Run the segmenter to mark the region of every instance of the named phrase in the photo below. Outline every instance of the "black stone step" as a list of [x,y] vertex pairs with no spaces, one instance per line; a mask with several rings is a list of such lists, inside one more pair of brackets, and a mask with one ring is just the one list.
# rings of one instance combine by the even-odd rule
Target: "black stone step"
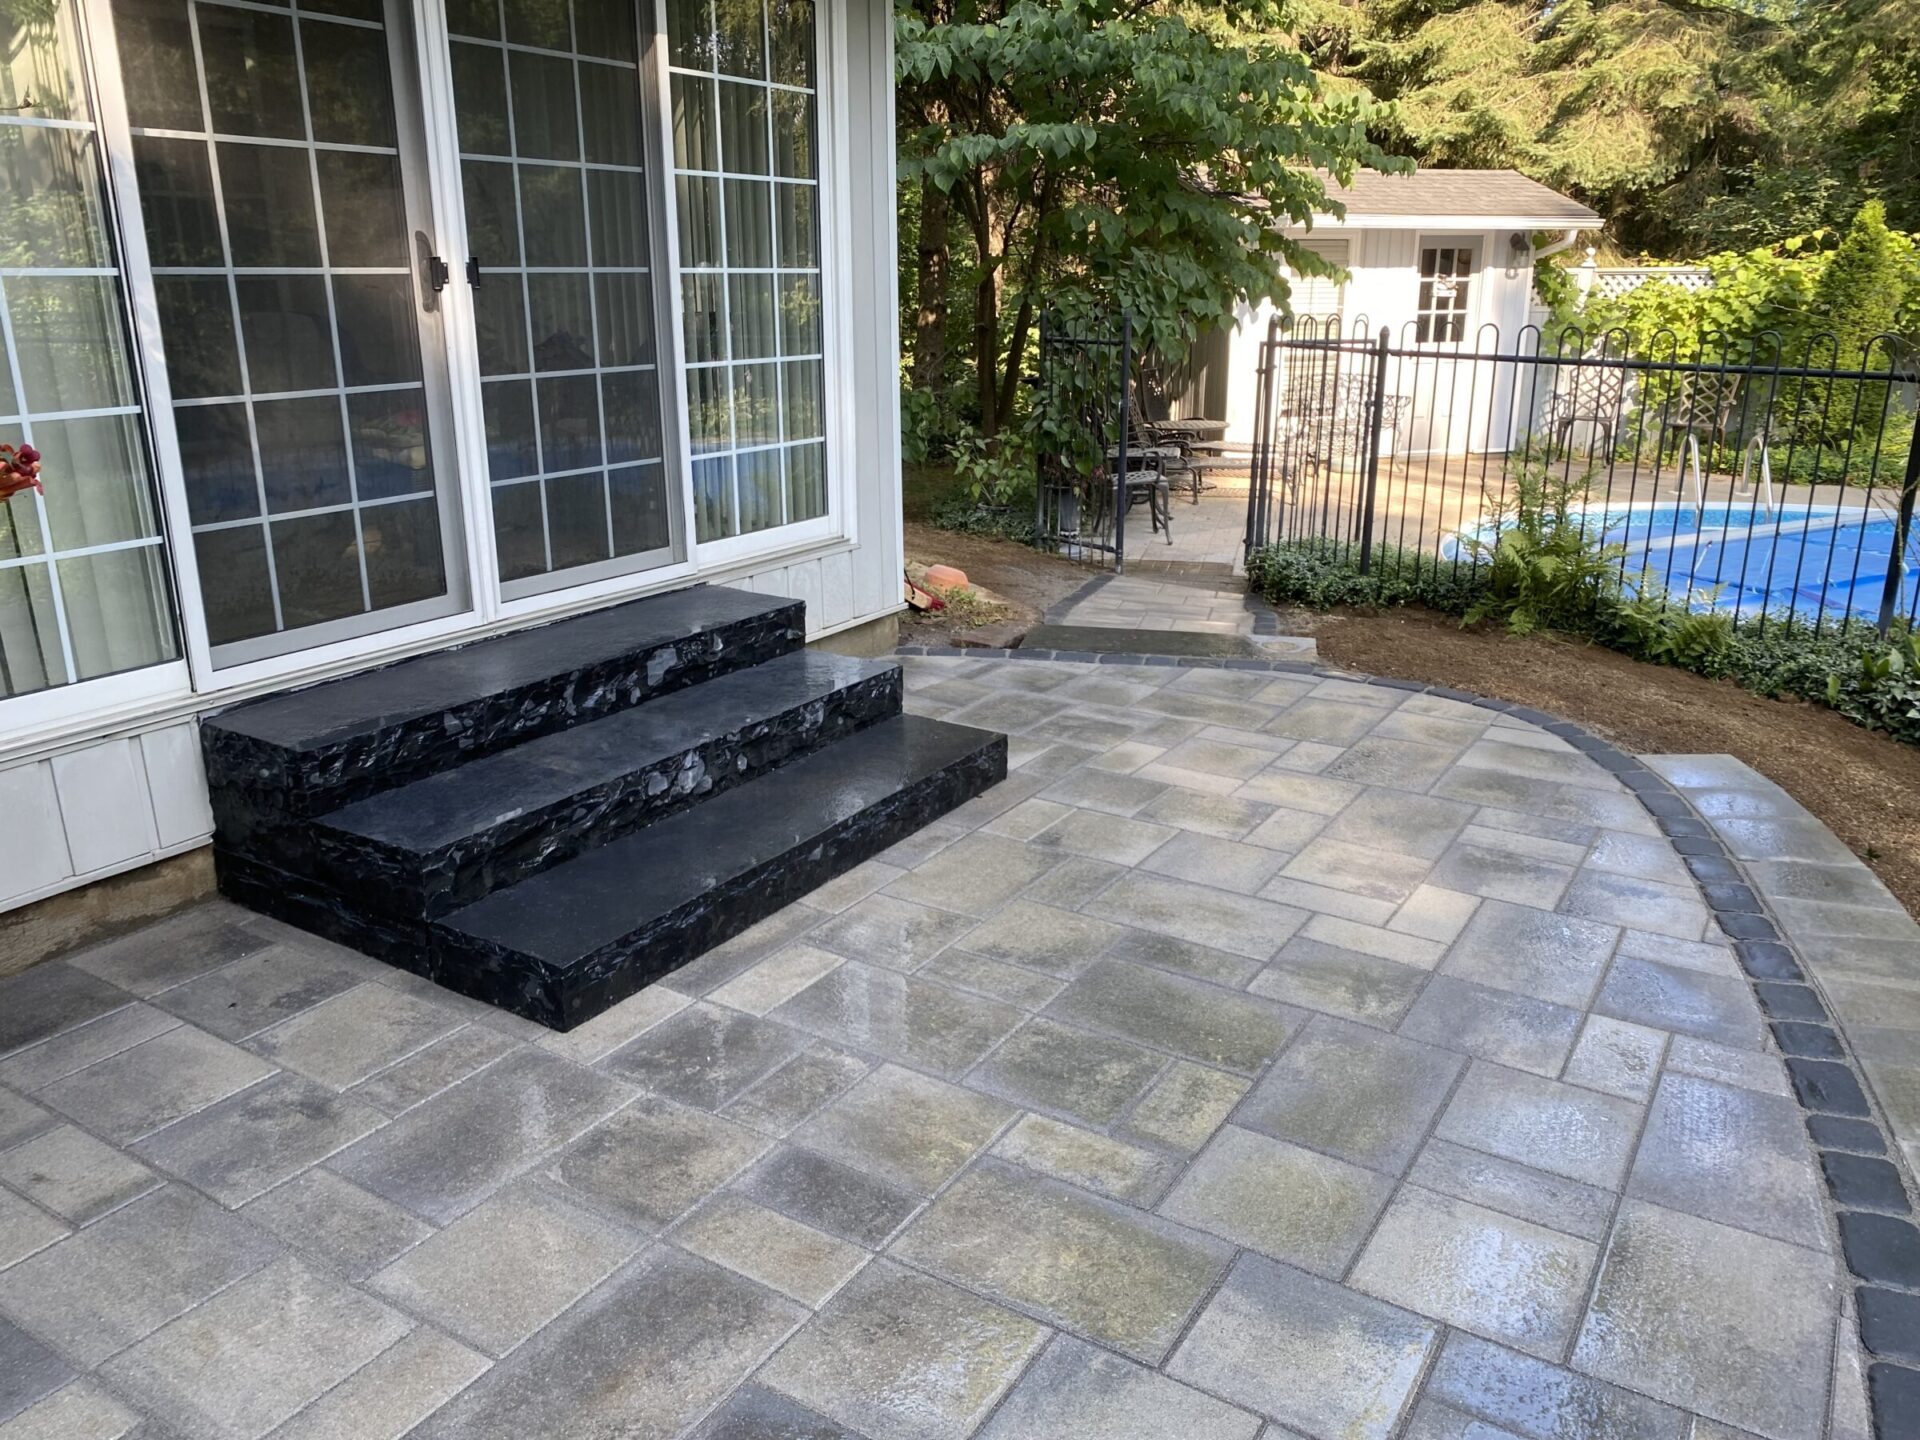
[[901,712],[901,675],[897,664],[801,650],[662,698],[534,740],[345,806],[315,821],[311,829],[316,877],[357,902],[397,918],[434,918],[666,816]]
[[570,860],[466,907],[431,925],[432,979],[564,1031],[582,1022],[885,848],[1006,776],[1005,736],[912,716],[899,715],[662,821]]
[[237,706],[202,722],[202,738],[217,829],[223,844],[236,847],[279,828],[532,738],[569,727],[799,649],[805,640],[803,603],[713,586],[695,586],[488,639]]

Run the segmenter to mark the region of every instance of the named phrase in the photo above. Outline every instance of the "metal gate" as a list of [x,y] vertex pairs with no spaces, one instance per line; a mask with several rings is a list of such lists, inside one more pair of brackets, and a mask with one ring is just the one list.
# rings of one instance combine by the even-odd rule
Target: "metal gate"
[[1126,496],[1122,477],[1128,474],[1134,362],[1131,316],[1121,317],[1116,334],[1083,333],[1053,315],[1042,319],[1039,343],[1039,371],[1034,395],[1036,446],[1035,545],[1083,561],[1122,570],[1125,556]]

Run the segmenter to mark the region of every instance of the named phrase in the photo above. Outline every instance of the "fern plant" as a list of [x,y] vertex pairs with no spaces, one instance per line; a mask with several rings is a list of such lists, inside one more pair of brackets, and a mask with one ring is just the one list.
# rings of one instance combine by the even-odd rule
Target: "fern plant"
[[1463,544],[1485,576],[1485,587],[1463,616],[1464,625],[1496,620],[1512,634],[1523,635],[1540,628],[1587,629],[1619,590],[1624,546],[1607,544],[1591,533],[1577,503],[1585,498],[1595,474],[1591,469],[1578,477],[1555,474],[1546,462],[1531,457],[1510,471],[1511,493],[1487,498],[1487,527],[1492,533],[1466,536]]

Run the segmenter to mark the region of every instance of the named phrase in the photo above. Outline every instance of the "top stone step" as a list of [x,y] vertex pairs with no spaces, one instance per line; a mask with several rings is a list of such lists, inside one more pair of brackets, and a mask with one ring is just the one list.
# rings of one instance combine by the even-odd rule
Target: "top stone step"
[[306,818],[463,762],[799,649],[805,640],[803,603],[715,586],[693,586],[402,661],[379,669],[246,703],[203,721],[202,737],[217,826],[228,845],[258,825]]

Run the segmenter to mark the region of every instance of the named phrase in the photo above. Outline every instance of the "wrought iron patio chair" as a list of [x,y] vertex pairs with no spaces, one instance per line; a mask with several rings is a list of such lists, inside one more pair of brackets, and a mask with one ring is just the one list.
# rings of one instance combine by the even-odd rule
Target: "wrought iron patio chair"
[[[1585,422],[1599,434],[1604,435],[1606,452],[1613,451],[1625,412],[1629,375],[1623,368],[1578,365],[1560,370],[1559,380],[1547,403],[1544,422],[1552,445],[1570,444],[1574,425]],[[1585,358],[1598,358],[1597,352],[1590,352]]]

